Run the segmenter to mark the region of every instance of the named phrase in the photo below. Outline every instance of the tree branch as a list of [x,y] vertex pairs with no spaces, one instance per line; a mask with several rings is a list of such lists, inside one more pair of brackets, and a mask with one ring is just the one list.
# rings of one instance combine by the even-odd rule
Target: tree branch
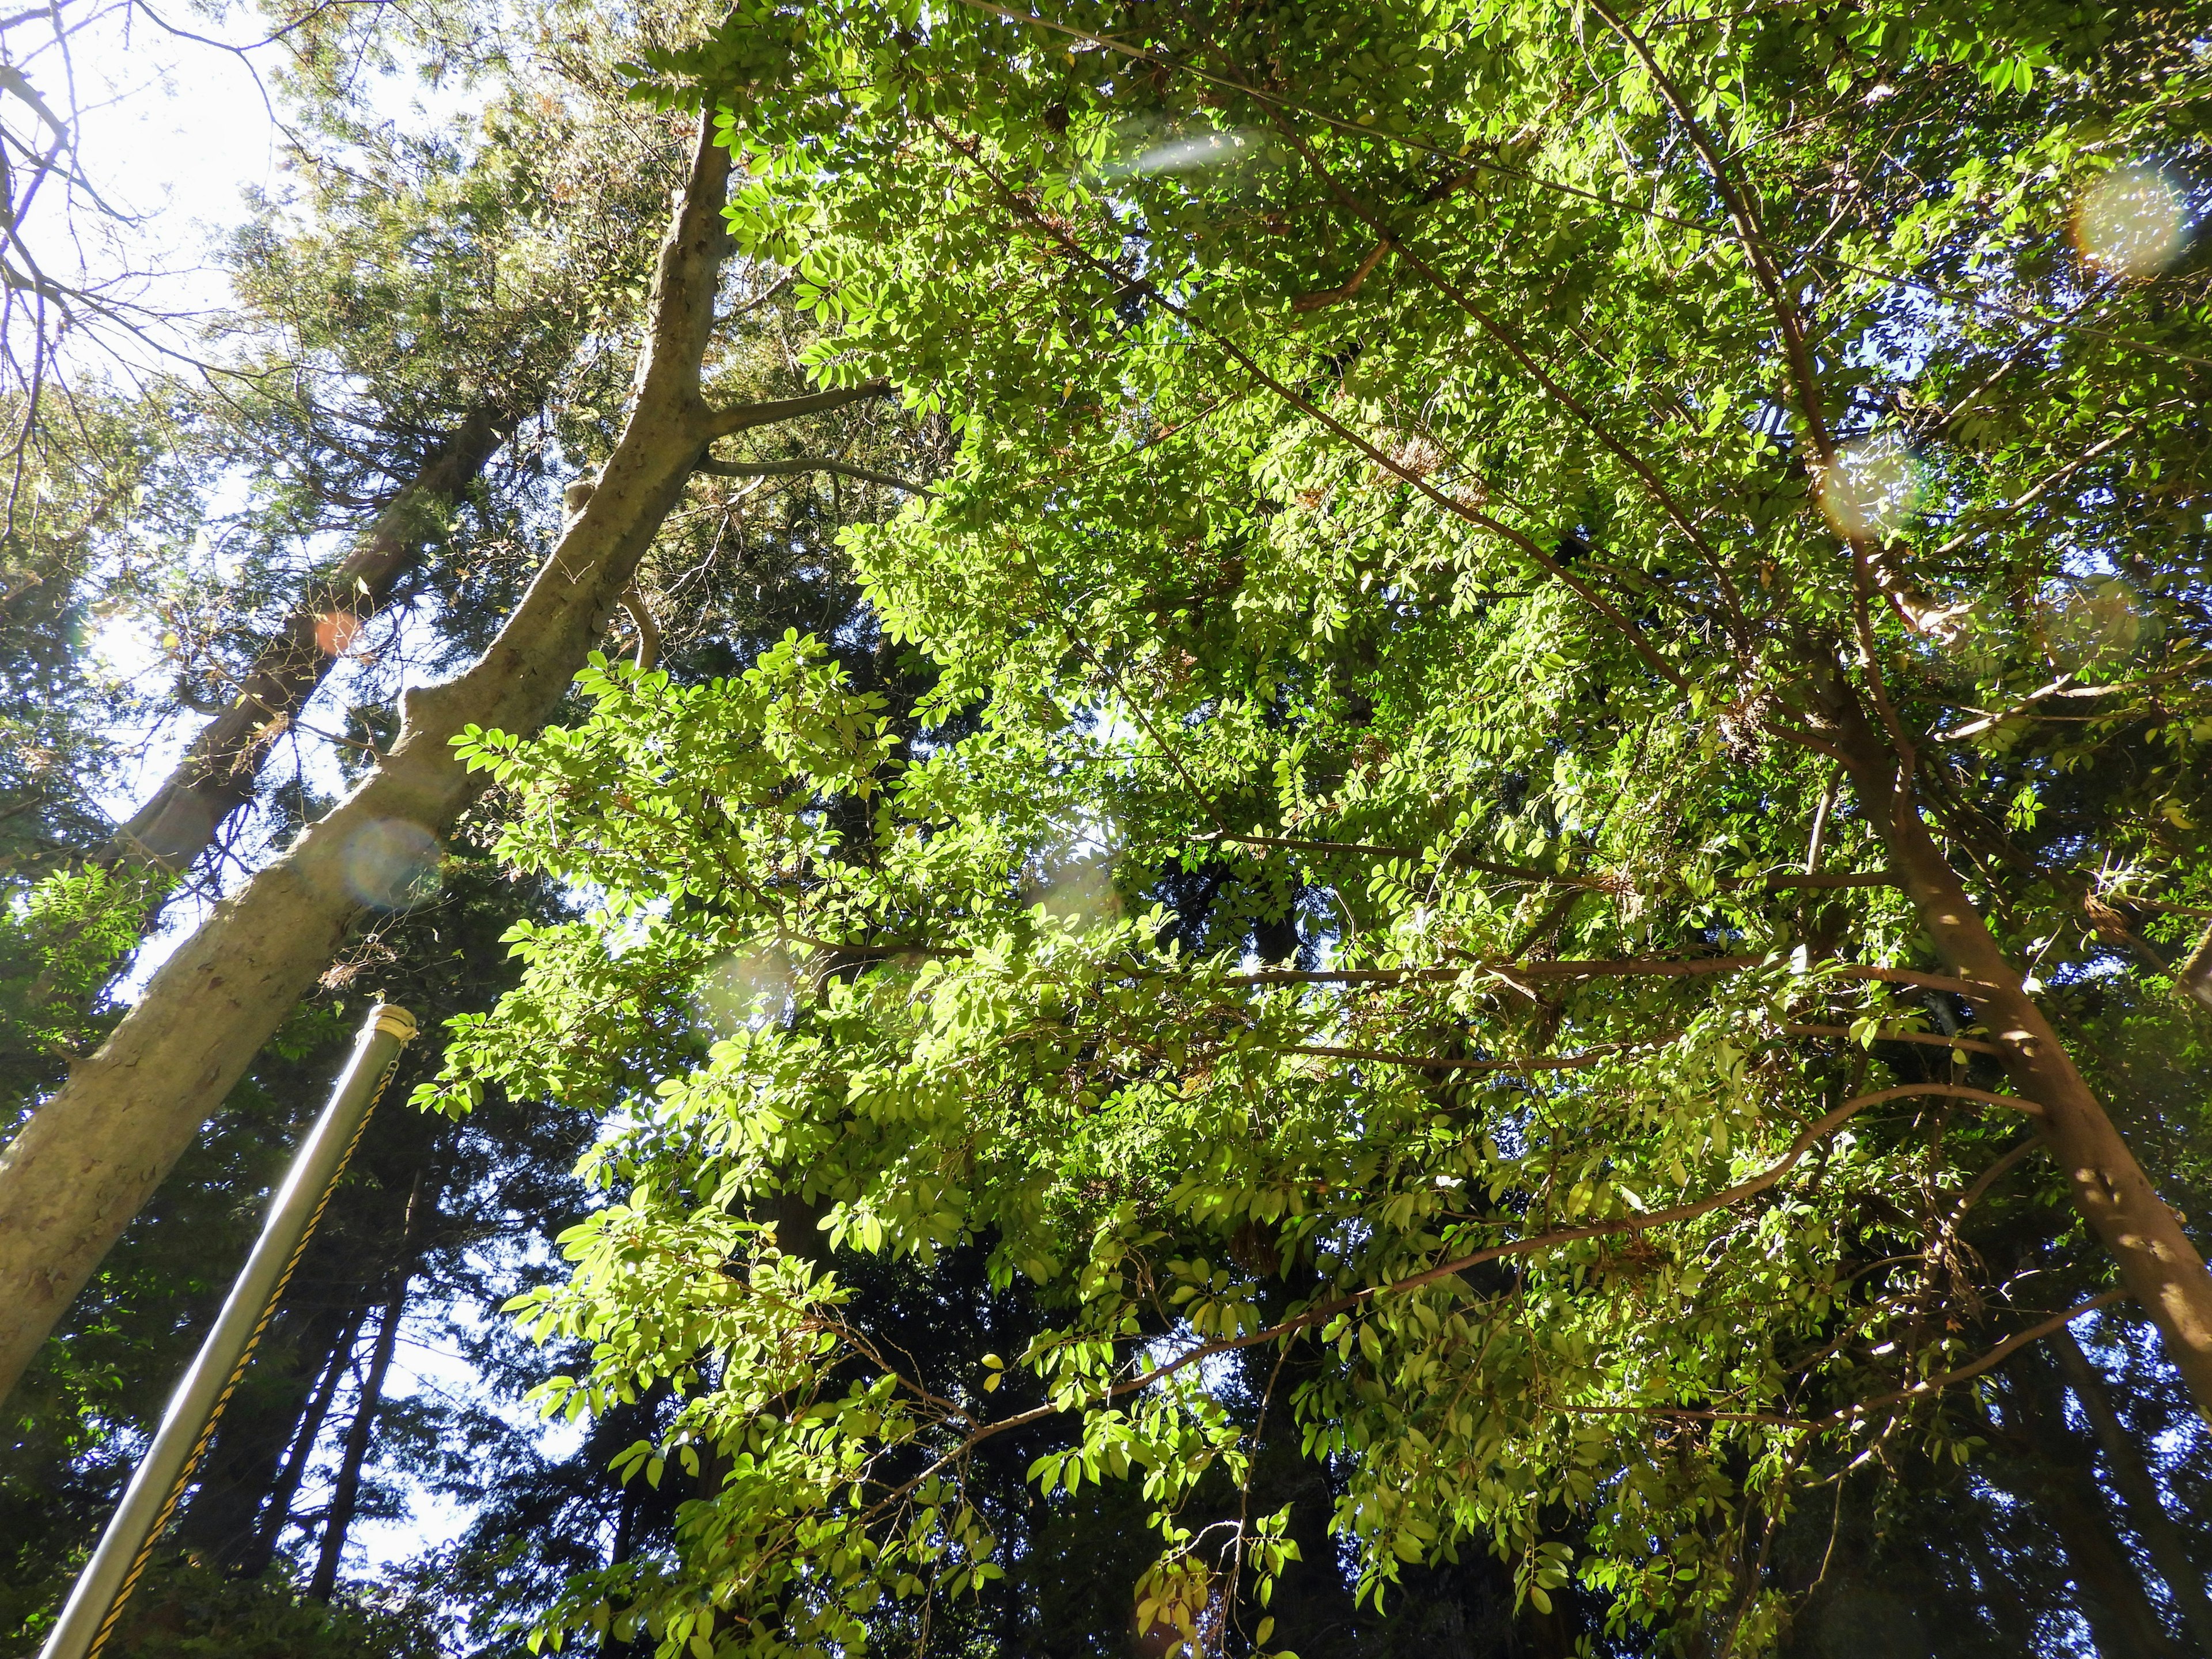
[[706,475],[730,478],[754,478],[798,476],[816,472],[825,472],[899,489],[926,498],[933,498],[936,493],[930,488],[896,476],[876,471],[834,460],[810,459],[768,462],[744,462],[721,460],[709,456],[701,459],[695,471]]
[[1363,258],[1348,280],[1338,288],[1313,291],[1298,295],[1292,302],[1292,310],[1298,312],[1312,311],[1348,301],[1355,297],[1366,277],[1395,245],[1388,234],[1384,234],[1370,252]]
[[947,147],[964,159],[1000,192],[1018,217],[1075,260],[1115,281],[1122,289],[1139,293],[1188,327],[1203,334],[1256,381],[1382,469],[1450,514],[1511,544],[1539,568],[1599,612],[1653,672],[1680,692],[1688,692],[1688,680],[1658,653],[1620,609],[1566,569],[1529,535],[1437,489],[1421,474],[1399,462],[1268,372],[1251,354],[1146,279],[1133,276],[1096,255],[1037,212],[1034,207],[983,163],[974,147],[963,147],[933,120],[930,124]]
[[[1749,1179],[1699,1200],[1486,1248],[1403,1279],[1361,1289],[1320,1304],[1274,1325],[1240,1336],[1207,1341],[1146,1372],[1107,1385],[1096,1397],[1102,1403],[1146,1389],[1208,1358],[1287,1337],[1384,1296],[1416,1291],[1492,1261],[1622,1232],[1641,1232],[1725,1208],[1765,1191],[1789,1175],[1810,1148],[1858,1112],[1878,1103],[1917,1094],[1968,1095],[2033,1112],[2028,1102],[1948,1085],[1909,1083],[1849,1099],[1801,1133],[1778,1162]],[[908,1490],[988,1438],[1054,1417],[1086,1403],[1080,1396],[1064,1394],[1037,1407],[975,1427],[962,1442],[899,1490]],[[1995,1364],[2013,1349],[2124,1293],[2118,1288],[2077,1307],[2057,1321],[2021,1334],[1977,1364],[1923,1383],[1909,1394],[1929,1391]],[[1809,1426],[1832,1426],[1848,1413]],[[1745,1420],[1759,1420],[1761,1414],[1745,1413]]]
[[619,604],[630,617],[637,635],[635,655],[635,667],[641,675],[651,672],[657,663],[660,649],[660,631],[649,605],[637,583],[634,581],[622,593]]
[[1385,984],[1456,980],[1468,974],[1506,971],[1531,979],[1583,979],[1633,976],[1683,977],[1735,971],[1765,963],[1766,957],[1717,957],[1711,958],[1471,963],[1465,968],[1434,967],[1396,969],[1269,970],[1231,976],[1222,982],[1237,988],[1296,983]]
[[[1215,832],[1193,838],[1199,842],[1227,842],[1286,850],[1343,854],[1406,860],[1419,864],[1430,856],[1429,849]],[[1887,872],[1814,873],[1783,871],[1753,878],[1722,878],[1716,884],[1729,891],[1761,884],[1768,890],[1893,887],[1899,884]],[[1439,861],[1498,876],[1617,894],[1638,890],[1617,875],[1579,875],[1497,863],[1452,853]]]
[[2208,927],[2188,957],[2172,970],[2175,983],[2189,995],[2208,1006],[2212,1006],[2212,927]]
[[2008,1338],[1973,1362],[1936,1376],[1911,1388],[1857,1403],[1825,1420],[1823,1426],[1831,1426],[1871,1410],[1923,1396],[1990,1370],[2015,1352],[2067,1326],[2078,1318],[2124,1298],[2129,1293],[2124,1286],[2114,1286]]
[[1783,337],[1795,390],[1818,459],[1823,466],[1832,464],[1834,454],[1818,380],[1807,345],[1802,325],[1753,208],[1735,185],[1718,149],[1697,117],[1693,107],[1662,68],[1647,43],[1603,0],[1591,0],[1592,9],[1639,61],[1658,93],[1681,124],[1693,149],[1703,161]]
[[1113,1389],[1112,1395],[1150,1384],[1215,1353],[1245,1348],[1291,1334],[1378,1298],[1418,1290],[1495,1260],[1539,1252],[1567,1243],[1625,1232],[1640,1232],[1695,1218],[1754,1197],[1783,1180],[1813,1146],[1863,1109],[1894,1099],[1921,1094],[1971,1097],[2033,1113],[2038,1109],[2024,1100],[1947,1085],[1905,1084],[1852,1097],[1802,1131],[1778,1162],[1755,1176],[1706,1198],[1660,1210],[1637,1213],[1486,1248],[1409,1276],[1340,1296],[1262,1330],[1198,1346],[1168,1364]]
[[[1939,1034],[1883,1030],[1875,1033],[1875,1041],[1909,1042],[1998,1056],[2007,1052],[1996,1044],[1970,1039],[1948,1036]],[[1828,1025],[1786,1024],[1782,1028],[1786,1034],[1796,1036],[1849,1037],[1853,1035],[1848,1027]]]
[[782,422],[842,407],[853,403],[893,395],[895,389],[888,380],[875,380],[854,387],[834,388],[800,396],[708,410],[701,423],[702,434],[710,441]]
[[[1454,980],[1473,972],[1508,972],[1534,979],[1585,979],[1645,975],[1678,977],[1733,972],[1770,964],[1771,957],[1717,956],[1710,957],[1527,962],[1472,960],[1465,968],[1437,967],[1323,970],[1269,969],[1226,977],[1221,983],[1242,988],[1278,984],[1309,983],[1387,984]],[[1863,964],[1823,963],[1821,969],[1847,978],[1907,984],[1978,998],[1997,988],[1985,983],[1917,970]]]
[[1425,1069],[1450,1069],[1479,1072],[1528,1072],[1577,1069],[1595,1065],[1603,1059],[1637,1045],[1620,1042],[1567,1055],[1519,1060],[1481,1060],[1434,1057],[1317,1045],[1291,1045],[1275,1049],[1276,1053],[1373,1061]]
[[[1395,247],[1408,265],[1478,325],[1557,405],[1564,409],[1638,478],[1664,514],[1689,542],[1711,571],[1729,611],[1741,649],[1747,626],[1740,596],[1715,550],[1655,471],[1585,404],[1547,371],[1515,335],[1428,262],[1417,249],[1343,185],[1291,124],[1275,111],[1274,125],[1342,207],[1382,240],[1343,292],[1353,293],[1372,264],[1386,251]],[[1310,295],[1296,302],[1295,308],[1304,309]]]

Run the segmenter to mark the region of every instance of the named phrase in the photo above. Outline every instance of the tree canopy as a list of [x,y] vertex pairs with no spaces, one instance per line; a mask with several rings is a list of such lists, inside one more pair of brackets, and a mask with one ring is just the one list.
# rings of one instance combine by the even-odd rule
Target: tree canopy
[[[1194,1527],[1181,1506],[1209,1466],[1245,1467],[1207,1365],[1246,1346],[1321,1358],[1273,1411],[1345,1478],[1335,1518],[1377,1595],[1406,1563],[1495,1548],[1539,1612],[1571,1580],[1604,1601],[1603,1626],[1750,1650],[1780,1633],[1789,1598],[1759,1567],[1805,1493],[1895,1444],[1968,1457],[1990,1366],[2119,1294],[2143,1301],[2203,1410],[2212,1342],[2203,1261],[2151,1181],[2193,1211],[2202,1105],[2135,1097],[2127,1053],[2203,1076],[2190,957],[2207,904],[2203,266],[2184,245],[2200,196],[2204,82],[2190,31],[2167,13],[2031,8],[1628,18],[1601,7],[1066,8],[1041,19],[980,6],[743,8],[704,46],[639,71],[670,102],[714,98],[744,169],[729,216],[742,251],[796,266],[826,381],[889,379],[962,436],[934,496],[850,542],[882,622],[935,676],[909,720],[889,721],[795,636],[744,677],[700,686],[599,670],[591,720],[529,744],[485,732],[462,745],[513,802],[502,855],[599,896],[592,915],[520,938],[525,984],[453,1048],[448,1107],[487,1079],[611,1114],[592,1169],[613,1200],[568,1240],[574,1275],[531,1308],[538,1329],[596,1342],[593,1367],[548,1397],[583,1410],[668,1379],[694,1402],[638,1462],[732,1460],[670,1572],[586,1584],[568,1614],[736,1653],[863,1643],[875,1598],[961,1593],[1000,1570],[961,1472],[988,1437],[1054,1413],[1081,1423],[1035,1480],[1140,1480],[1163,1543],[1139,1604],[1201,1644],[1222,1619],[1261,1646],[1282,1514]],[[804,1225],[830,1246],[928,1260],[971,1239],[1037,1309],[1018,1347],[933,1375],[901,1364]],[[994,1413],[1000,1379],[1024,1374],[1033,1406]]]
[[[567,1261],[507,1307],[546,1358],[496,1357],[546,1413],[586,1420],[590,1476],[522,1471],[449,1571],[527,1604],[478,1638],[680,1654],[1401,1651],[1800,1654],[1904,1606],[1896,1651],[2212,1652],[2203,1537],[2169,1513],[2201,1491],[2212,1405],[2212,1293],[2199,1219],[2212,1200],[2212,599],[2204,384],[2212,364],[2203,20],[2184,9],[2065,4],[1629,10],[1589,3],[739,4],[721,19],[604,41],[641,129],[518,96],[471,150],[408,152],[408,194],[335,170],[307,238],[249,242],[244,295],[357,404],[277,399],[265,424],[304,453],[266,511],[348,492],[352,433],[421,458],[480,417],[483,449],[378,606],[434,586],[452,682],[362,720],[357,793],[308,822],[35,1116],[49,1160],[115,1070],[206,1049],[243,1068],[363,904],[313,886],[368,814],[447,837],[474,949],[507,928],[499,982],[443,983],[446,1042],[419,1085],[414,1127],[408,1155],[455,1201],[507,1157]],[[304,1338],[259,1465],[274,1471],[373,1298]],[[526,419],[548,457],[593,461],[565,509],[478,473]],[[601,1471],[620,1484],[611,1547],[544,1530]],[[758,551],[726,551],[732,502],[811,477]],[[193,1033],[233,950],[266,982],[227,1036]],[[618,164],[605,195],[546,156],[576,131]],[[386,1358],[422,1249],[411,1220],[380,1339]],[[270,575],[266,617],[326,616],[326,599]],[[270,662],[268,622],[223,648],[236,679]],[[586,1125],[579,1187],[550,1172]]]

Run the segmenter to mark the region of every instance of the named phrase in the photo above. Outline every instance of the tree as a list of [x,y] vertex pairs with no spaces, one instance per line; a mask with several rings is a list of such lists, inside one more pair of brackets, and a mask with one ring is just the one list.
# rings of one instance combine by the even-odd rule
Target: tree
[[[478,648],[543,525],[544,475],[612,441],[623,387],[605,368],[631,325],[623,289],[641,200],[656,197],[671,123],[608,100],[603,69],[586,54],[514,74],[476,144],[408,141],[322,115],[348,149],[295,157],[313,187],[242,237],[235,255],[244,309],[228,328],[246,364],[212,398],[171,386],[131,416],[182,409],[193,464],[245,480],[247,506],[218,521],[226,580],[196,583],[188,535],[171,535],[136,590],[91,558],[48,592],[109,615],[152,590],[186,705],[223,704],[258,665],[276,687],[209,727],[173,783],[186,858],[228,805],[259,794],[258,833],[226,837],[198,878],[210,888],[321,807],[322,777],[277,764],[336,729],[339,772],[359,777],[344,744],[389,743],[388,698],[399,675]],[[252,1581],[289,1548],[295,1526],[331,1567],[343,1559],[349,1513],[395,1514],[392,1476],[438,1468],[451,1417],[385,1398],[355,1353],[450,1300],[468,1296],[505,1231],[553,1232],[564,1222],[571,1116],[491,1111],[459,1133],[394,1109],[379,1116],[216,1440],[179,1528],[192,1567],[156,1570],[125,1638],[161,1644],[213,1618],[234,1632],[252,1598],[210,1589],[208,1569]],[[0,1527],[7,1604],[26,1610],[54,1601],[115,1491],[119,1463],[210,1313],[276,1172],[283,1135],[319,1106],[327,1018],[267,1049],[78,1302],[14,1401]],[[887,500],[901,426],[859,405],[808,424],[823,453],[763,446],[754,459],[725,459],[639,572],[670,661],[746,656],[793,620],[833,627],[850,616],[853,595],[829,538],[845,514]],[[475,1010],[503,981],[495,939],[514,915],[544,916],[533,888],[471,882],[468,859],[447,857],[435,872],[438,896],[378,921],[324,976],[311,1005],[323,1011],[363,975],[410,1006],[447,1013]],[[582,330],[590,343],[455,513],[422,512],[409,470],[485,379],[538,372]],[[785,380],[793,331],[765,276],[740,270],[714,363],[718,396]],[[333,658],[287,650],[337,607],[362,625],[330,708],[297,719]],[[377,591],[301,568],[301,545],[384,508],[374,533],[348,568]],[[77,974],[44,988],[64,1015],[80,1013],[116,952],[131,943],[134,908]],[[416,1183],[435,1217],[416,1273],[392,1256]],[[82,634],[59,634],[42,674],[66,688],[85,677]],[[336,1476],[355,1498],[317,1510],[325,1425],[344,1443]],[[305,1640],[282,1569],[264,1586],[276,1624]],[[607,1483],[588,1449],[551,1474],[589,1490]],[[34,1095],[59,1067],[51,1045],[26,1059],[23,1093]],[[88,850],[100,830],[88,813],[46,856]],[[52,757],[57,778],[89,781],[83,754]],[[472,1502],[487,1498],[475,1466],[449,1471]],[[475,1218],[484,1203],[520,1207],[489,1231]]]
[[204,475],[166,407],[81,389],[70,404],[75,426],[65,440],[31,422],[17,457],[22,512],[0,541],[0,1082],[11,1103],[31,1099],[105,1032],[99,994],[117,961],[131,949],[161,884],[82,867],[78,855],[104,831],[100,797],[117,787],[130,755],[114,715],[125,699],[93,648],[106,601],[132,592],[143,579],[130,554],[138,539],[190,538],[204,520],[197,490]]
[[[306,103],[289,158],[305,198],[268,204],[231,253],[241,311],[216,333],[231,350],[212,392],[196,398],[203,447],[254,481],[252,507],[223,529],[235,565],[214,591],[167,595],[182,695],[212,714],[175,768],[102,852],[104,861],[190,867],[235,810],[254,799],[261,773],[336,668],[362,678],[399,644],[392,626],[434,594],[454,650],[486,632],[477,613],[509,607],[528,569],[502,554],[543,471],[572,446],[609,440],[602,422],[625,369],[611,337],[627,332],[665,186],[681,175],[681,149],[635,119],[610,119],[583,86],[540,72],[511,76],[474,144],[397,132],[325,88]],[[343,557],[303,573],[295,550],[336,527],[356,541]],[[499,488],[475,488],[495,454],[511,447]],[[301,78],[312,82],[324,44],[302,48]]]
[[[112,200],[112,186],[87,173],[80,149],[84,113],[73,53],[83,52],[87,34],[144,15],[147,26],[168,33],[168,26],[147,9],[126,0],[122,5],[55,4],[40,14],[12,15],[0,28],[0,386],[9,418],[3,535],[12,543],[39,517],[35,482],[55,441],[84,420],[76,392],[97,404],[104,389],[71,358],[85,346],[125,356],[175,323],[178,314],[148,299],[163,273],[137,267],[130,254],[134,217]],[[64,408],[53,418],[55,393]]]
[[[2203,1103],[2131,1097],[2097,1052],[2097,1004],[2110,992],[2202,1043],[2179,971],[2206,903],[2202,259],[2184,251],[2199,153],[2130,169],[2137,146],[2202,126],[2186,34],[2166,12],[1997,8],[1950,21],[1784,7],[1722,21],[1498,9],[1087,9],[1035,19],[975,4],[930,21],[860,6],[749,9],[663,73],[726,98],[751,173],[730,215],[743,248],[799,265],[800,300],[835,325],[816,361],[896,380],[963,435],[935,498],[853,545],[887,630],[932,659],[938,689],[897,730],[797,638],[719,686],[595,671],[590,720],[538,742],[466,737],[516,804],[508,858],[606,896],[596,916],[532,937],[525,987],[458,1040],[448,1107],[483,1081],[623,1114],[593,1166],[615,1196],[571,1241],[573,1279],[532,1305],[536,1329],[595,1346],[550,1403],[610,1410],[661,1381],[691,1398],[631,1468],[734,1460],[659,1571],[581,1584],[555,1624],[642,1621],[670,1650],[859,1645],[888,1604],[967,1595],[1002,1569],[965,1476],[989,1442],[1065,1413],[1078,1439],[1030,1471],[1046,1495],[1105,1475],[1141,1480],[1163,1540],[1139,1605],[1198,1644],[1285,1564],[1282,1510],[1203,1533],[1177,1517],[1212,1469],[1253,1467],[1204,1365],[1255,1347],[1322,1360],[1292,1401],[1308,1449],[1347,1472],[1335,1518],[1377,1594],[1404,1570],[1493,1547],[1540,1613],[1570,1583],[1684,1646],[1741,1652],[1778,1640],[1789,1610],[1766,1566],[1803,1484],[1917,1436],[1943,1458],[1969,1455],[1976,1379],[2100,1305],[2133,1297],[2202,1413],[2212,1408],[2212,1279],[2115,1121],[2180,1113],[2137,1140],[2201,1142]],[[832,1243],[922,1259],[971,1240],[1038,1308],[1021,1349],[925,1370],[877,1343],[860,1298],[757,1219],[779,1194],[822,1208]],[[985,1397],[1018,1369],[1045,1398],[999,1414]]]
[[355,919],[369,902],[393,902],[434,859],[434,843],[475,792],[447,747],[462,726],[479,720],[527,727],[550,714],[626,589],[659,525],[714,441],[882,395],[874,383],[715,410],[700,392],[726,240],[716,220],[729,161],[702,121],[696,159],[658,267],[634,406],[586,506],[572,518],[550,561],[484,656],[453,682],[410,694],[400,735],[362,786],[224,903],[160,971],[108,1041],[52,1095],[0,1156],[0,1275],[15,1286],[0,1349],[0,1382],[12,1385],[59,1311],[258,1048],[329,962]]

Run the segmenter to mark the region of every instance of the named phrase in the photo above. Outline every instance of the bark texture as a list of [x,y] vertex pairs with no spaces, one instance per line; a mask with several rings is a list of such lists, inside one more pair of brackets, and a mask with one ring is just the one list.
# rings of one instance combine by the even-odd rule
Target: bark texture
[[2188,956],[2173,971],[2176,983],[2185,993],[2209,1007],[2212,1007],[2212,927],[2208,927]]
[[300,1420],[281,1468],[259,1512],[249,1540],[224,1564],[239,1577],[257,1577],[271,1565],[343,1376],[350,1366],[366,1309],[349,1310],[338,1342],[331,1351],[325,1371]]
[[2062,1397],[2042,1354],[2029,1349],[2008,1366],[2007,1385],[2018,1457],[2006,1478],[2050,1524],[2066,1557],[2077,1606],[2101,1659],[2178,1659],[2178,1652],[2148,1595],[2141,1575],[2113,1528],[2103,1496],[2096,1485],[2089,1449],[2064,1419]]
[[419,1244],[424,1231],[421,1212],[423,1192],[422,1175],[418,1170],[409,1199],[400,1261],[394,1270],[390,1294],[380,1313],[378,1333],[343,1449],[331,1499],[325,1511],[317,1562],[307,1591],[311,1599],[328,1602],[335,1592],[344,1544],[358,1505],[361,1480],[372,1443],[374,1425],[406,1308],[409,1291],[419,1259]]
[[2212,1275],[2171,1207],[2162,1200],[1981,916],[1923,822],[1911,778],[1911,757],[1876,731],[1849,690],[1832,682],[1826,708],[1832,738],[1842,755],[1869,823],[1883,841],[1894,875],[1913,902],[1937,954],[1951,973],[1979,987],[1972,997],[1982,1021],[1994,1035],[2014,1091],[2041,1108],[2040,1130],[2066,1177],[2075,1204],[2118,1266],[2126,1289],[2154,1319],[2200,1413],[2212,1423]]
[[2171,1514],[2136,1439],[2119,1417],[2103,1375],[2068,1330],[2062,1329],[2051,1339],[2061,1374],[2081,1405],[2105,1455],[2113,1485],[2124,1504],[2127,1521],[2143,1544],[2188,1627],[2199,1659],[2212,1659],[2212,1595],[2208,1595],[2206,1575],[2193,1559],[2185,1535]]
[[352,624],[383,606],[403,578],[416,568],[445,529],[447,508],[478,477],[503,439],[501,418],[489,408],[478,408],[432,453],[353,552],[322,576],[259,653],[230,708],[202,728],[179,763],[137,813],[114,834],[98,858],[110,867],[151,864],[173,872],[188,866],[210,842],[225,818],[253,798],[262,761],[315,694],[342,653]]
[[0,1395],[12,1389],[61,1312],[278,1024],[324,969],[373,893],[392,846],[428,848],[483,787],[454,759],[451,741],[470,725],[531,733],[553,713],[712,440],[884,393],[879,384],[717,410],[702,397],[701,372],[727,237],[721,216],[730,158],[707,127],[658,263],[631,412],[587,506],[568,522],[556,549],[485,655],[453,681],[411,692],[402,700],[402,732],[391,750],[356,790],[221,905],[157,972],[137,1005],[0,1153]]

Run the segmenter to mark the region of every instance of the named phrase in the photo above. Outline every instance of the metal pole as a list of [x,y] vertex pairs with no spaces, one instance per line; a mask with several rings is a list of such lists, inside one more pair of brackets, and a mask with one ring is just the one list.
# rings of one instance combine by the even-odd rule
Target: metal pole
[[200,1351],[171,1398],[167,1412],[90,1560],[41,1650],[40,1659],[96,1659],[169,1521],[321,1215],[405,1044],[417,1030],[411,1015],[394,1005],[373,1007],[328,1104],[301,1147],[260,1236]]

